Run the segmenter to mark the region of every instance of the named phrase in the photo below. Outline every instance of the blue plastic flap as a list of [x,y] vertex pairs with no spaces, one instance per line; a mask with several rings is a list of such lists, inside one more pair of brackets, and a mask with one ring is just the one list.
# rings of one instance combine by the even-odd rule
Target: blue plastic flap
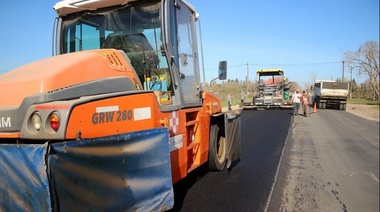
[[20,145],[2,144],[0,146],[0,211],[51,211],[51,205],[48,180],[46,169],[45,158],[47,148],[47,144]]
[[170,162],[168,131],[167,127],[100,138],[49,144],[16,145],[8,144],[0,144],[0,211],[145,211],[164,211],[173,207],[174,201]]
[[169,142],[167,127],[102,138],[74,141],[52,144],[48,157],[48,161],[54,209],[58,211],[164,211],[173,207],[174,201],[170,163]]

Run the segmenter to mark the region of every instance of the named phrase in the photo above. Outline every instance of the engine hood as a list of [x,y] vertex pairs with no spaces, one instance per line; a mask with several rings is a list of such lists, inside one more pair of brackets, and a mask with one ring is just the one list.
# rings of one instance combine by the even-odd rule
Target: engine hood
[[7,106],[19,106],[22,102],[24,98],[33,95],[63,89],[83,83],[98,80],[115,77],[127,77],[133,82],[138,90],[141,88],[141,84],[126,54],[120,51],[112,49],[104,49],[100,50],[84,51],[57,56],[25,65],[4,74],[0,76],[0,98],[1,100],[0,107]]

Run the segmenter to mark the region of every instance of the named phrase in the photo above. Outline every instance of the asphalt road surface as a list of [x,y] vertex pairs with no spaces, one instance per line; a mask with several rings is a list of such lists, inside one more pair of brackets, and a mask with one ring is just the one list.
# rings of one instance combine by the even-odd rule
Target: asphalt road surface
[[307,117],[299,116],[292,117],[290,110],[277,110],[255,111],[246,110],[242,112],[242,129],[241,160],[235,164],[231,170],[225,170],[219,173],[207,171],[207,167],[202,167],[192,173],[185,179],[174,185],[175,201],[173,211],[379,211],[379,122],[367,120],[345,111],[333,110],[319,110]]
[[274,185],[275,176],[289,130],[292,117],[290,110],[258,111],[242,111],[242,132],[241,155],[240,159],[231,169],[220,172],[208,172],[206,167],[202,167],[189,175],[187,178],[174,185],[175,204],[172,211],[235,211],[264,211],[267,206],[270,195]]
[[292,124],[292,129],[285,150],[275,191],[268,211],[379,211],[379,121],[367,120],[345,111],[333,110],[320,110],[308,117],[296,116]]

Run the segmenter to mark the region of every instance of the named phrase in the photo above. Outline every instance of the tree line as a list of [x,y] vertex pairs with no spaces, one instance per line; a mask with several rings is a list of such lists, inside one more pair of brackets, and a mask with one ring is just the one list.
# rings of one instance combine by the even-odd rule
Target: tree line
[[[337,79],[337,81],[343,80],[350,82],[350,96],[348,97],[354,98],[369,99],[373,101],[379,101],[379,90],[380,86],[379,81],[380,77],[379,54],[379,44],[375,41],[368,41],[363,44],[355,51],[348,51],[344,53],[344,63],[352,77],[352,72],[357,72],[357,76],[363,76],[366,78],[366,82],[358,84],[354,79],[345,80],[346,79]],[[243,98],[251,99],[253,96],[256,89],[256,82],[248,82],[241,80],[241,81],[237,79],[233,80],[228,79],[227,81],[223,81],[218,83],[214,82],[210,85],[205,83],[203,89],[210,90],[218,96],[223,101],[227,99],[227,94],[231,92],[233,94],[233,98],[239,101]],[[300,87],[297,82],[293,82],[291,92]],[[317,74],[313,71],[312,76],[313,84],[317,76]],[[305,88],[311,87],[308,83]]]
[[379,44],[375,41],[368,41],[363,44],[355,51],[349,51],[345,52],[344,57],[344,61],[350,72],[352,74],[353,71],[356,71],[358,75],[366,77],[366,81],[359,85],[354,80],[350,79],[351,89],[351,94],[353,98],[361,98],[370,99],[374,101],[379,101],[379,90],[380,86],[379,81],[380,76],[379,57]]

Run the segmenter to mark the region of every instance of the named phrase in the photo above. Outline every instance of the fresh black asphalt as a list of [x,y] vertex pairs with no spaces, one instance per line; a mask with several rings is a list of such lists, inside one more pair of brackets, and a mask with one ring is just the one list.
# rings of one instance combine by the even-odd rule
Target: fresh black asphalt
[[234,163],[231,169],[220,172],[208,172],[206,166],[200,167],[183,180],[174,185],[175,202],[174,207],[171,211],[205,211],[209,212],[214,211],[264,211],[273,186],[277,169],[289,130],[291,125],[292,115],[291,110],[244,110],[241,115],[242,119],[242,129],[241,155],[240,160]]

